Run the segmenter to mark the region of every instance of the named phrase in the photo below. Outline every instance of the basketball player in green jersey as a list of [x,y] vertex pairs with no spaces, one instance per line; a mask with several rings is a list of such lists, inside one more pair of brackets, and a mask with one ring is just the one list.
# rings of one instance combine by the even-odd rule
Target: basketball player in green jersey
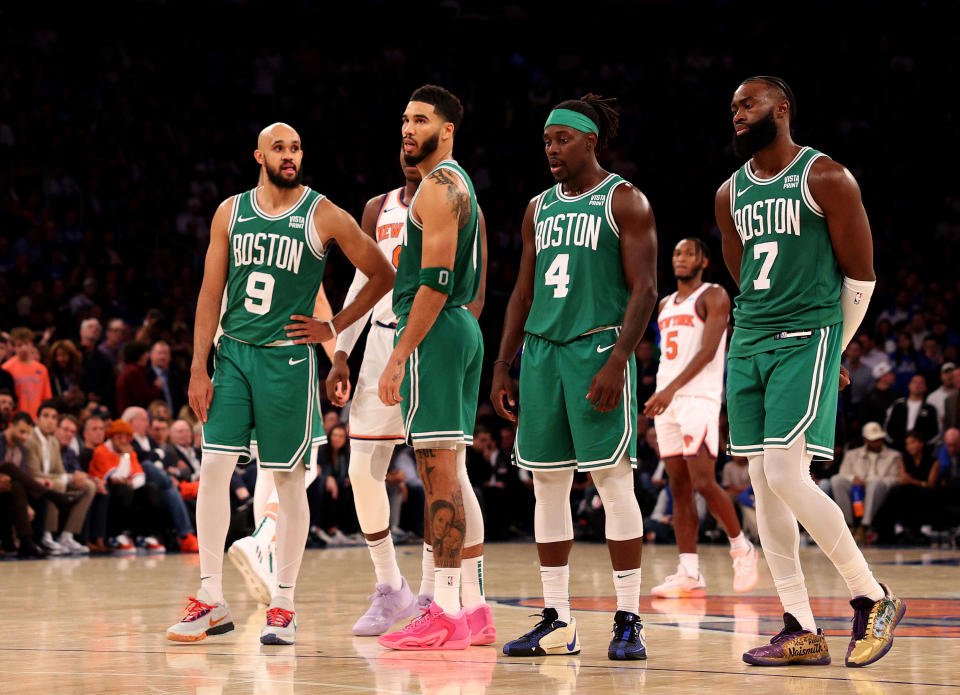
[[[372,241],[360,230],[353,218],[301,182],[302,149],[299,135],[288,125],[277,123],[262,130],[254,157],[267,174],[263,185],[225,200],[214,215],[195,321],[193,362],[188,393],[190,404],[204,426],[197,518],[200,547],[201,589],[189,602],[182,620],[167,629],[168,640],[195,641],[233,630],[233,622],[222,591],[223,550],[229,519],[229,482],[239,456],[249,454],[250,433],[256,426],[260,466],[272,470],[281,508],[277,526],[277,590],[268,609],[260,641],[266,644],[293,644],[296,627],[293,594],[308,530],[303,461],[310,449],[314,408],[318,406],[316,355],[311,343],[324,342],[361,316],[389,289],[394,271]],[[329,322],[312,319],[315,298],[321,285],[327,245],[335,240],[353,264],[371,279],[355,300]],[[219,322],[224,333],[217,344],[213,380],[206,373],[207,358]],[[221,298],[226,286],[228,300],[221,319]]]
[[852,636],[845,658],[846,666],[865,666],[881,658],[892,646],[894,629],[904,613],[904,603],[876,581],[846,525],[840,508],[810,479],[811,458],[833,459],[838,390],[850,382],[840,365],[840,356],[864,317],[875,282],[871,231],[858,186],[848,170],[818,151],[793,143],[791,132],[797,105],[790,87],[778,77],[760,76],[746,79],[735,91],[732,102],[735,154],[749,160],[722,185],[715,196],[715,214],[722,236],[724,261],[740,289],[734,309],[735,326],[728,355],[727,395],[731,451],[748,458],[761,543],[782,603],[785,627],[770,643],[744,653],[744,661],[755,665],[830,664],[827,644],[813,617],[799,560],[798,520],[834,564],[849,588],[854,613]]
[[[634,491],[631,463],[635,463],[637,404],[634,352],[656,304],[656,229],[652,210],[643,193],[620,177],[602,169],[595,155],[617,131],[618,117],[609,100],[591,95],[560,103],[547,118],[543,132],[545,153],[556,184],[529,202],[521,228],[523,248],[517,282],[507,308],[498,358],[495,363],[491,398],[500,416],[519,422],[513,457],[518,465],[532,471],[536,498],[535,529],[545,605],[541,621],[528,633],[504,645],[504,653],[515,657],[578,653],[581,645],[570,609],[568,560],[574,538],[569,497],[575,470],[590,471],[606,512],[606,533],[617,597],[613,639],[608,648],[609,659],[646,659],[645,639],[638,614],[641,573],[642,518]],[[522,342],[524,346],[520,375],[518,416],[511,411],[518,402],[508,371]]]
[[426,85],[414,91],[402,116],[402,142],[406,163],[416,165],[423,179],[408,209],[405,243],[400,254],[392,306],[397,319],[395,344],[378,383],[379,398],[385,405],[401,404],[406,441],[413,446],[426,496],[426,511],[434,557],[434,597],[430,608],[403,630],[379,637],[380,645],[396,649],[463,649],[471,644],[471,634],[492,634],[492,619],[485,603],[474,619],[484,623],[474,629],[459,599],[463,545],[474,545],[458,474],[458,458],[465,465],[466,447],[473,439],[483,347],[478,321],[466,306],[476,299],[482,275],[479,210],[471,179],[453,158],[454,137],[464,114],[459,99],[441,86]]

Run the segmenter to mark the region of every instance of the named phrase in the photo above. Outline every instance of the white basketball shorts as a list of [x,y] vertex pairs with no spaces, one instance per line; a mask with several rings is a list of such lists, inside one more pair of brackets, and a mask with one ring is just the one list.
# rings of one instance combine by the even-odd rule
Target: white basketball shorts
[[712,399],[690,396],[676,396],[662,414],[654,418],[654,422],[661,458],[680,457],[694,457],[704,445],[712,457],[717,458],[720,403]]

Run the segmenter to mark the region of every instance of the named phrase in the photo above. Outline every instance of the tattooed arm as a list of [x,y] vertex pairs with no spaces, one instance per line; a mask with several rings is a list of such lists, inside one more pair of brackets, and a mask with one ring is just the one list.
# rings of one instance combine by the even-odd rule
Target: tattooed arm
[[[459,229],[469,218],[471,210],[470,196],[463,181],[449,171],[438,169],[421,183],[411,214],[422,223],[422,268],[441,267],[453,270]],[[399,388],[403,378],[405,362],[428,333],[446,302],[448,295],[430,287],[421,285],[414,298],[406,325],[391,355],[380,379],[379,396],[386,405],[394,405],[400,402]]]

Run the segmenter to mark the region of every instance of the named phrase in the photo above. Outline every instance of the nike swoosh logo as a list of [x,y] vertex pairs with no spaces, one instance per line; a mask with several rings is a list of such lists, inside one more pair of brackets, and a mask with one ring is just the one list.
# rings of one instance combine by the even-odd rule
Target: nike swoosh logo
[[567,647],[568,651],[572,651],[575,647],[577,639],[576,630],[575,630],[573,638],[570,643],[567,644]]
[[241,216],[238,216],[237,221],[239,223],[250,221],[255,219],[257,218],[253,216],[251,217],[245,218]]
[[636,573],[628,573],[630,574],[619,575],[618,573],[617,578],[622,578],[620,579],[631,576]]
[[615,343],[602,348],[598,345],[597,350],[598,353],[602,353],[614,347],[616,343]]
[[220,623],[224,621],[227,616],[225,615],[220,618],[221,619],[215,620],[214,621],[211,617],[210,623],[210,627],[213,627]]
[[293,366],[302,362],[306,360],[308,358],[302,358],[298,360],[295,360],[291,357],[288,362],[290,366]]
[[392,206],[394,207],[386,208],[383,211],[383,213],[387,213],[392,211],[392,210],[396,209],[396,206]]
[[548,204],[544,204],[541,209],[545,210],[546,209],[559,202],[561,202],[559,200],[555,200]]
[[737,194],[737,198],[738,197],[742,195],[751,188],[754,186],[752,185],[751,185],[741,190],[738,190]]

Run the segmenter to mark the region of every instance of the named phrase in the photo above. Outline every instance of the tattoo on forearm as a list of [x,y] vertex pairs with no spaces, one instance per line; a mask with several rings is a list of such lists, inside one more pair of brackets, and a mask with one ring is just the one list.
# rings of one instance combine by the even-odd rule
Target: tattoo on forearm
[[451,500],[437,499],[430,505],[429,519],[431,538],[433,545],[435,562],[440,566],[453,566],[461,556],[465,534],[465,515],[461,491],[453,492]]
[[447,201],[458,222],[458,226],[462,226],[468,220],[471,209],[471,205],[470,196],[464,191],[460,187],[454,177],[441,168],[432,173],[428,178],[440,185],[447,186]]

